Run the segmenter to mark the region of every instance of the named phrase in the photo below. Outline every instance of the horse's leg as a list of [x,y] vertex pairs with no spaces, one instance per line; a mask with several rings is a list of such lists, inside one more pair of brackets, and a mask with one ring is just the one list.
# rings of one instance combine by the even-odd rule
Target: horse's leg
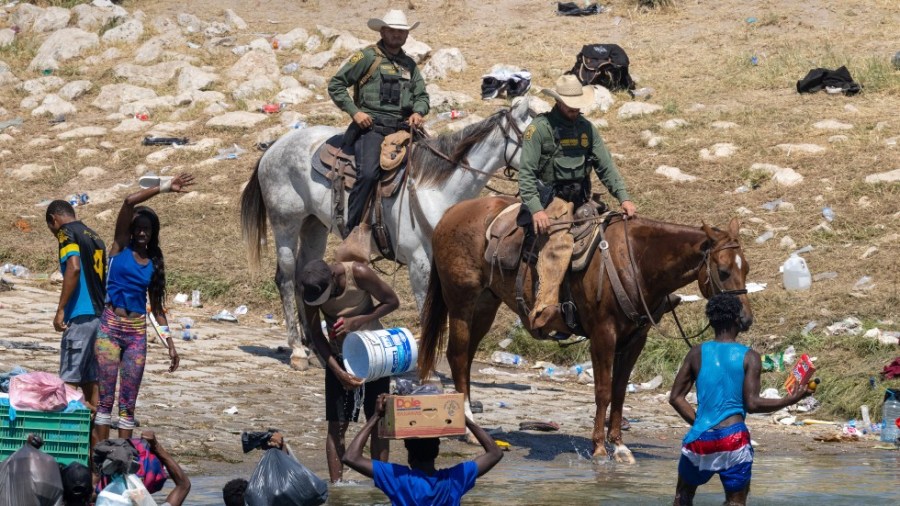
[[423,247],[419,247],[413,254],[408,266],[409,279],[411,287],[415,300],[418,312],[421,314],[430,274],[431,264],[431,260]]
[[[471,321],[465,376],[466,393],[465,404],[466,415],[474,421],[470,406],[471,398],[471,367],[476,353],[481,341],[490,329],[494,321],[502,301],[489,291],[484,291],[477,299]],[[467,441],[471,444],[479,444],[473,434],[467,428]]]
[[[295,273],[300,272],[307,263],[313,260],[323,259],[327,245],[328,231],[327,227],[315,216],[308,216],[303,220],[300,230],[300,238],[299,253],[296,258]],[[291,365],[296,369],[303,370],[308,367],[311,346],[306,335],[301,330],[300,337],[300,342],[292,346]],[[296,303],[298,315],[303,314],[304,308],[300,291],[300,287],[295,281],[294,286]],[[301,368],[294,365],[295,361],[301,366],[305,361],[306,366]],[[300,324],[305,323],[301,320],[306,316],[300,316]]]
[[292,368],[299,370],[304,370],[308,368],[308,355],[301,345],[301,338],[297,318],[297,309],[295,295],[295,280],[294,280],[298,243],[300,235],[301,221],[290,219],[286,217],[278,218],[274,214],[270,217],[276,246],[276,270],[275,281],[278,287],[283,307],[283,312],[288,333],[288,344],[292,354],[290,363]]
[[621,341],[622,349],[617,351],[613,367],[612,388],[612,396],[610,412],[610,422],[607,439],[614,447],[613,457],[617,462],[633,464],[635,460],[631,452],[623,442],[621,432],[623,408],[628,381],[634,366],[645,344],[649,327],[637,329]]
[[469,354],[472,326],[472,320],[476,303],[470,295],[465,298],[445,298],[449,308],[449,332],[447,348],[447,358],[456,391],[464,394],[464,407],[465,415],[471,419],[473,415],[470,405],[470,375],[471,359]]
[[606,450],[604,433],[606,413],[611,399],[611,385],[613,362],[615,351],[615,334],[614,327],[610,324],[601,324],[590,331],[591,355],[594,373],[596,412],[592,436],[593,448],[593,461],[598,462],[607,459],[608,455]]

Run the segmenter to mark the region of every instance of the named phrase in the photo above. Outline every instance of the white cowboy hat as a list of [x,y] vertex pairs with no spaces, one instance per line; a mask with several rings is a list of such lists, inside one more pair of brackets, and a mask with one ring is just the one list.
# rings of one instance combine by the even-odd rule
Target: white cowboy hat
[[588,86],[583,86],[576,76],[572,75],[564,75],[557,79],[554,88],[544,88],[540,92],[551,97],[571,108],[578,109],[585,109],[594,103],[594,91],[592,87]]
[[372,18],[368,20],[367,25],[371,30],[378,31],[385,26],[390,28],[409,31],[414,29],[419,25],[419,21],[410,26],[406,16],[401,10],[389,10],[383,17],[382,19]]

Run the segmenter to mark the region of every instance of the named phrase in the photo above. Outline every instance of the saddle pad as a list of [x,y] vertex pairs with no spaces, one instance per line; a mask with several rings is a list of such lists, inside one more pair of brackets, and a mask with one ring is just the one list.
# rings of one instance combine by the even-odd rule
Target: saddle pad
[[[487,228],[485,234],[486,239],[490,241],[493,235],[494,227],[502,220],[508,220],[511,218],[507,215],[514,212],[517,216],[521,203],[514,203],[503,209],[491,222]],[[501,235],[498,234],[497,237],[503,237],[509,234],[511,229],[508,221],[504,221],[503,226],[498,226],[498,233],[502,227],[505,234]],[[516,218],[512,217],[512,223],[515,224]]]

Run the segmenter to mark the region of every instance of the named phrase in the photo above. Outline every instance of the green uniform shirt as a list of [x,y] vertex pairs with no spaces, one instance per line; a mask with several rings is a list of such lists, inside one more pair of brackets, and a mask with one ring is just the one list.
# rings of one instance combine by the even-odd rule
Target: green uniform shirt
[[[402,120],[415,113],[425,116],[430,110],[429,98],[425,89],[425,83],[414,61],[403,51],[392,57],[387,57],[380,42],[375,46],[370,46],[354,54],[331,79],[328,86],[328,92],[335,105],[352,117],[356,112],[362,111],[372,116]],[[382,82],[385,75],[391,80],[399,78],[400,88],[399,103],[395,104],[382,100]],[[365,75],[375,60],[379,56],[383,59],[369,79],[359,90],[356,99],[351,95],[351,91]]]
[[607,189],[620,203],[630,199],[625,187],[624,181],[617,169],[596,127],[581,114],[575,122],[567,121],[555,107],[551,112],[538,115],[524,131],[519,176],[519,188],[522,201],[532,213],[543,210],[538,193],[537,183],[539,180],[548,185],[556,182],[582,180],[589,175],[589,170],[593,167],[599,179]]

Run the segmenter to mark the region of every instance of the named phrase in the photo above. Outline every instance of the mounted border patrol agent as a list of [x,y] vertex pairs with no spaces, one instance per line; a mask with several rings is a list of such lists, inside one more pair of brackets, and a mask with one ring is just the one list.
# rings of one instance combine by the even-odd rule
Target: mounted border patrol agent
[[587,202],[590,197],[590,169],[594,171],[612,196],[620,202],[622,211],[630,217],[635,215],[636,207],[627,193],[623,179],[617,169],[596,127],[579,112],[594,102],[593,88],[582,85],[574,75],[565,75],[557,79],[554,88],[544,88],[542,93],[556,99],[556,105],[550,112],[538,115],[524,132],[519,177],[519,187],[523,205],[517,220],[518,225],[525,227],[526,235],[524,251],[529,252],[531,241],[538,240],[534,246],[539,252],[537,263],[539,286],[534,306],[529,316],[531,329],[539,330],[560,314],[559,294],[562,281],[570,262],[574,240],[570,233],[573,210]]
[[398,131],[422,125],[430,107],[424,80],[415,63],[402,49],[410,31],[418,26],[419,22],[409,25],[405,14],[399,10],[389,10],[382,19],[372,18],[366,23],[369,28],[380,33],[382,38],[379,42],[354,54],[329,82],[328,91],[333,102],[354,120],[344,137],[343,148],[345,152],[356,152],[357,178],[349,196],[348,218],[344,232],[345,237],[361,222],[365,207],[380,179],[381,169],[379,161],[383,138]]

